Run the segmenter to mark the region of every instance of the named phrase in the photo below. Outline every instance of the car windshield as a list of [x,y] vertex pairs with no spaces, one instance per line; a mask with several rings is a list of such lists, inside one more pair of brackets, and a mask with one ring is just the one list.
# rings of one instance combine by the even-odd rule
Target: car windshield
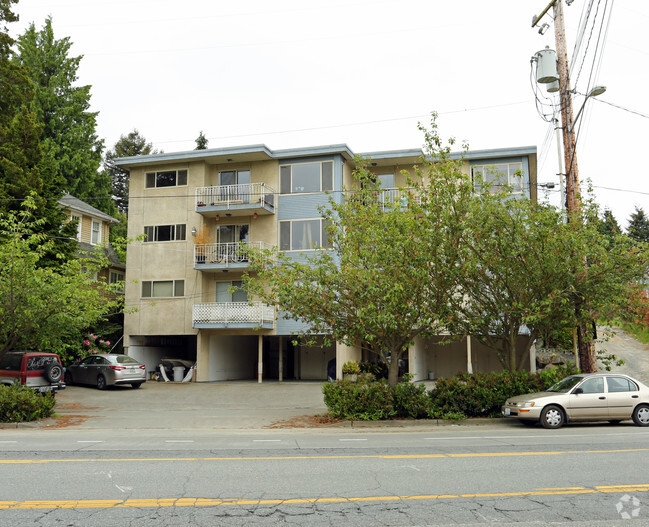
[[577,384],[582,380],[582,377],[574,376],[569,377],[565,378],[557,383],[547,390],[549,392],[553,392],[566,393],[569,391]]

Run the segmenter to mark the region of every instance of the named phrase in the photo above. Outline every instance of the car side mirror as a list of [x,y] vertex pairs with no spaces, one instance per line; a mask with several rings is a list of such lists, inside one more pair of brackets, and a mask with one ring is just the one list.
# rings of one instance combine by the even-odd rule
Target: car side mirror
[[573,394],[580,394],[584,393],[582,388],[580,387],[578,388],[576,388],[573,392]]

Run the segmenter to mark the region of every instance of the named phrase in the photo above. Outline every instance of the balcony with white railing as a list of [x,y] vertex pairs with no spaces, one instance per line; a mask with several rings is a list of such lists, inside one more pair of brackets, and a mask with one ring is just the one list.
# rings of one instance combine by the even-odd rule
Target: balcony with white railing
[[395,208],[407,207],[408,201],[410,199],[414,200],[416,203],[421,204],[421,198],[414,194],[414,189],[410,188],[400,189],[402,188],[388,188],[380,191],[377,197],[379,202],[384,210],[394,209]]
[[194,328],[203,329],[252,329],[256,328],[267,329],[273,329],[275,324],[275,307],[259,302],[215,302],[213,303],[202,303],[193,305],[192,322]]
[[252,183],[246,184],[225,185],[204,187],[197,187],[195,193],[195,211],[206,216],[214,217],[224,214],[228,216],[248,216],[254,214],[262,215],[275,213],[275,190],[264,183]]
[[250,249],[257,250],[267,250],[275,247],[270,244],[258,241],[260,242],[243,242],[200,244],[194,245],[193,252],[194,269],[207,271],[230,270],[247,270],[249,267]]

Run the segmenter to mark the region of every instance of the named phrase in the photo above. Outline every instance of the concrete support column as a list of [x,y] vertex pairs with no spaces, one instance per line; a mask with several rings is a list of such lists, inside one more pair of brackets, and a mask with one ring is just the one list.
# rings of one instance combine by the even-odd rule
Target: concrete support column
[[279,339],[279,375],[278,373],[279,382],[283,382],[283,348],[284,340],[283,336],[280,336]]
[[345,363],[351,360],[358,362],[362,361],[362,353],[360,348],[348,346],[339,342],[336,342],[336,379],[343,379],[342,368]]
[[210,354],[209,353],[209,336],[203,331],[199,329],[197,336],[196,348],[197,350],[197,381],[202,382],[209,381]]
[[536,349],[535,342],[531,345],[530,349],[529,354],[530,363],[529,361],[530,372],[535,372],[537,368],[536,363]]
[[262,383],[263,373],[263,339],[262,335],[258,335],[258,383]]
[[467,357],[467,373],[471,374],[473,373],[472,360],[472,356],[471,339],[470,335],[467,335],[466,343]]

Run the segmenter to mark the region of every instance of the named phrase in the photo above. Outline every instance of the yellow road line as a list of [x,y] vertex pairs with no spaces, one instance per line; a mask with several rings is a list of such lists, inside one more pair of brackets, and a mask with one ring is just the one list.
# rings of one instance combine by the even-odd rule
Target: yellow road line
[[10,459],[0,460],[0,464],[35,464],[58,463],[89,462],[131,462],[135,461],[150,462],[156,462],[160,461],[169,462],[178,461],[182,462],[195,461],[236,461],[283,460],[328,460],[351,459],[420,459],[461,458],[523,456],[548,456],[577,454],[649,452],[649,448],[642,449],[630,449],[567,451],[516,452],[492,453],[470,453],[448,454],[368,455],[342,455],[320,456],[288,456],[222,457],[189,457],[167,458],[104,458],[100,459],[90,458],[68,459]]
[[633,484],[631,485],[605,486],[597,486],[593,488],[561,488],[519,492],[491,493],[440,494],[405,496],[380,496],[358,497],[273,499],[260,500],[256,499],[230,498],[230,499],[191,498],[104,500],[67,500],[35,501],[0,501],[0,509],[44,509],[119,508],[195,507],[210,506],[267,505],[338,503],[429,500],[473,498],[490,498],[528,496],[618,493],[649,491],[649,484]]

